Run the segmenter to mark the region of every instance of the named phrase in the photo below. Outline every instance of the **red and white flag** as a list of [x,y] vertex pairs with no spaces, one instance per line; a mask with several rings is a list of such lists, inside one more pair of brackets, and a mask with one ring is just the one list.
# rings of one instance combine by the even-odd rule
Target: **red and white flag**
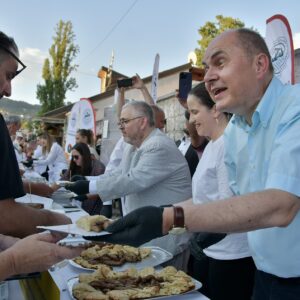
[[291,29],[288,22],[287,18],[282,15],[275,15],[266,20],[266,35],[265,39],[270,52],[275,75],[285,84],[295,84],[294,61],[294,51],[292,35]]

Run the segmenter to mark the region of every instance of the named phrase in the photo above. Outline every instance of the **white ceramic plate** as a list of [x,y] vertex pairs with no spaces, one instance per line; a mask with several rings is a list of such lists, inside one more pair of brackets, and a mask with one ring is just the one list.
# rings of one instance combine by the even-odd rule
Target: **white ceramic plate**
[[[123,271],[131,267],[133,267],[137,269],[141,269],[147,267],[154,267],[159,265],[173,258],[173,255],[167,251],[159,247],[152,246],[154,247],[144,247],[146,248],[150,248],[151,250],[151,254],[140,262],[133,263],[129,263],[129,262],[121,266],[113,266],[113,270],[116,271]],[[69,260],[69,263],[73,266],[82,270],[95,271],[95,269],[92,269],[86,268],[78,264],[72,260]]]
[[[150,299],[162,299],[167,298],[184,295],[192,292],[196,291],[201,288],[202,284],[198,281],[194,279],[193,279],[195,286],[195,288],[185,293],[184,293],[177,295],[159,296],[161,297],[149,298]],[[73,286],[78,283],[78,277],[73,277],[68,280],[67,283],[68,290],[70,294],[72,300],[75,300],[72,293]]]
[[80,228],[75,224],[67,224],[67,225],[47,226],[37,226],[37,228],[43,229],[51,231],[61,232],[83,236],[99,236],[111,234],[110,232],[104,231],[99,232],[91,231],[87,231],[81,228]]

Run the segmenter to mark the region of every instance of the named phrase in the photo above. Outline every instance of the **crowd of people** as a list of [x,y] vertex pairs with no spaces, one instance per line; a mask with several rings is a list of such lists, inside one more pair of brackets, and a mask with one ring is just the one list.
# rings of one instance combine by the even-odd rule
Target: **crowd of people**
[[[109,162],[105,168],[95,148],[92,130],[79,129],[69,162],[61,146],[47,133],[42,133],[32,140],[27,140],[20,129],[20,118],[11,115],[4,121],[0,116],[0,141],[1,145],[0,166],[0,247],[0,280],[18,273],[44,270],[61,259],[77,256],[81,249],[60,246],[56,243],[62,236],[37,233],[36,225],[69,224],[70,220],[66,216],[43,210],[39,211],[19,204],[14,200],[29,191],[40,195],[49,196],[59,188],[55,183],[59,180],[69,181],[65,188],[75,193],[83,208],[90,214],[103,214],[111,217],[111,200],[121,199],[121,217],[106,228],[112,235],[89,238],[93,240],[133,245],[158,246],[172,253],[174,258],[166,263],[186,272],[203,283],[201,291],[212,300],[227,299],[248,299],[259,300],[300,299],[300,246],[297,235],[300,218],[300,208],[298,183],[300,179],[298,126],[300,112],[299,95],[299,86],[285,86],[275,77],[270,55],[264,40],[257,32],[244,28],[223,32],[210,43],[205,53],[203,63],[205,70],[204,81],[193,86],[187,99],[178,99],[185,109],[185,125],[183,138],[176,143],[165,134],[166,117],[164,112],[154,101],[138,74],[132,78],[132,88],[141,90],[143,101],[135,100],[125,101],[125,94],[128,88],[118,88],[117,114],[119,119],[118,126],[122,135],[111,154]],[[11,92],[11,80],[19,73],[17,64],[25,65],[19,60],[18,49],[13,39],[0,33],[0,96],[9,96]],[[26,175],[28,168],[32,168],[50,184],[31,182]]]

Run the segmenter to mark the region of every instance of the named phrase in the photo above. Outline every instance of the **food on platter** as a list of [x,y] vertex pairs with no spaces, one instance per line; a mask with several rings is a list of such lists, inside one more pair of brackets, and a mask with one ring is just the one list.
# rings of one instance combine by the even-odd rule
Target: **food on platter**
[[87,231],[92,231],[99,232],[103,230],[108,226],[111,221],[106,217],[102,215],[97,215],[89,216],[91,215],[87,215],[82,217],[76,221],[76,225],[80,228],[81,228]]
[[91,274],[79,274],[78,283],[74,284],[72,288],[72,294],[77,300],[92,299],[111,299],[115,300],[122,299],[141,299],[182,294],[195,288],[195,283],[193,279],[182,271],[178,271],[173,267],[167,267],[159,271],[155,271],[154,267],[148,267],[139,271],[133,268],[120,272],[113,271],[107,266],[103,266]]
[[125,245],[111,244],[101,243],[103,244],[97,244],[83,251],[80,256],[74,259],[74,262],[85,268],[93,269],[97,269],[103,265],[101,264],[105,264],[109,266],[120,266],[128,262],[138,262],[147,257],[151,254],[151,248],[138,248],[130,246]]

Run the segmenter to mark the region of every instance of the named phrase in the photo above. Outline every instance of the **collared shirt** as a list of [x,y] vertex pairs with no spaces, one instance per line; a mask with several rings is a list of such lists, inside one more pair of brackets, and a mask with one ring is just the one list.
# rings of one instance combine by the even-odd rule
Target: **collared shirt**
[[[278,189],[300,196],[300,85],[284,85],[274,77],[252,116],[252,126],[248,125],[242,117],[234,116],[225,132],[225,162],[228,169],[229,183],[235,194],[242,194],[269,189]],[[282,277],[300,277],[300,240],[299,236],[300,224],[300,213],[298,213],[292,222],[285,228],[276,227],[265,229],[256,230],[248,233],[248,241],[257,269]]]

